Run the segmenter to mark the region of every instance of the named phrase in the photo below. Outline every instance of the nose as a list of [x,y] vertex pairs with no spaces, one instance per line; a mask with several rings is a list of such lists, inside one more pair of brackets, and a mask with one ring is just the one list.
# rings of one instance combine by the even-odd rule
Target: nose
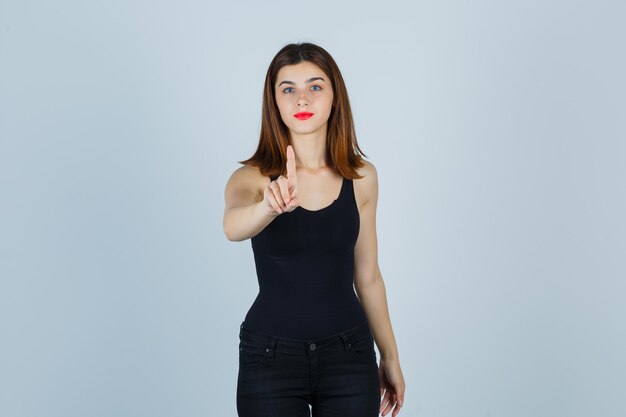
[[306,92],[304,91],[302,91],[298,97],[297,102],[298,105],[304,105],[308,104],[308,97]]

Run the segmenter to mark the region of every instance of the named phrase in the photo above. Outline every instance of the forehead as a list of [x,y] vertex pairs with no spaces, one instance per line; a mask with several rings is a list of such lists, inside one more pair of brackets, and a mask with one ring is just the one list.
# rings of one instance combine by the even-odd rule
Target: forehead
[[314,77],[322,77],[325,81],[329,82],[327,75],[315,64],[308,61],[304,61],[297,64],[283,66],[279,71],[277,75],[276,84],[277,85],[283,81],[291,81],[300,84],[304,84],[305,80]]

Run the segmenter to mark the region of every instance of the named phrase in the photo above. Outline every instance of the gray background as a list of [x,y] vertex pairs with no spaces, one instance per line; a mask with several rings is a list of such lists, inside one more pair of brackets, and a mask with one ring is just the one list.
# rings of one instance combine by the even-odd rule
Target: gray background
[[303,2],[99,1],[0,1],[0,415],[10,417],[235,416],[238,327],[258,291],[250,241],[229,242],[223,233],[224,187],[231,173],[254,151],[258,140],[263,79],[272,56],[287,43],[309,40],[333,54],[347,83],[360,145],[379,171],[379,258],[407,389],[401,416],[456,417],[622,416],[626,414],[626,241],[626,194],[624,2],[539,1]]

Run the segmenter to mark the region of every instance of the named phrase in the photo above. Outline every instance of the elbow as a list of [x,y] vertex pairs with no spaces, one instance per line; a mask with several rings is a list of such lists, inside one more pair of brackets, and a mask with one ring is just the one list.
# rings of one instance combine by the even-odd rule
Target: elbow
[[230,226],[229,228],[229,223],[225,219],[223,223],[223,230],[226,237],[229,241],[236,241],[235,237],[232,232],[232,228]]
[[223,221],[223,230],[226,237],[229,241],[235,242],[240,240],[237,235],[236,230],[233,223],[236,219],[228,209],[226,209],[224,214]]
[[228,240],[232,242],[238,242],[242,240],[243,239],[237,238],[237,237],[233,235],[228,233],[229,232],[225,232],[225,235]]
[[224,227],[224,233],[226,237],[229,241],[235,242],[239,242],[243,240],[242,238],[234,233],[233,232],[226,224]]
[[370,280],[360,281],[354,284],[357,289],[365,289],[372,288],[378,285],[378,284],[382,283],[382,278],[375,278]]
[[356,289],[364,289],[369,288],[378,284],[382,282],[382,275],[379,273],[373,273],[366,276],[355,276],[354,285]]
[[354,280],[354,286],[357,288],[369,288],[375,286],[383,281],[383,277],[380,272],[380,268],[376,267],[370,273],[366,274],[355,275]]

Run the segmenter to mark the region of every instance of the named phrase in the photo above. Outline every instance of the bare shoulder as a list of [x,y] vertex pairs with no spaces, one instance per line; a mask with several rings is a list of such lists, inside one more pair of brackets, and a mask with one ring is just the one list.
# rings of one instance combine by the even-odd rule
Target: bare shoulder
[[243,165],[235,170],[229,178],[226,184],[224,193],[226,210],[232,207],[251,204],[259,201],[260,196],[262,200],[262,194],[268,180],[263,176],[258,168],[250,165]]
[[364,166],[358,169],[357,171],[359,175],[363,176],[363,178],[353,180],[354,188],[358,206],[361,207],[369,202],[376,204],[378,195],[378,177],[376,167],[372,162],[363,159]]

